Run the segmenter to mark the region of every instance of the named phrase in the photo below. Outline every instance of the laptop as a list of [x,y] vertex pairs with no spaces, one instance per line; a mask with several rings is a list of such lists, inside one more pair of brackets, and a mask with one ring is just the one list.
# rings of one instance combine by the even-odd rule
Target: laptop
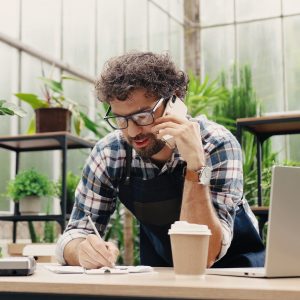
[[271,196],[270,202],[266,253],[265,268],[214,268],[206,270],[206,274],[219,275],[243,276],[252,277],[300,277],[300,261],[299,257],[300,251],[300,240],[299,236],[300,224],[300,195],[299,191],[300,183],[300,167],[273,166],[272,171]]

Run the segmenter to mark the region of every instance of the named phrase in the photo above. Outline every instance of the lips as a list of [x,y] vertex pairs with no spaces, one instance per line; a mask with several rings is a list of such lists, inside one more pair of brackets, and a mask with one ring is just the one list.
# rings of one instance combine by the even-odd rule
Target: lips
[[133,142],[137,148],[142,148],[148,145],[149,141],[149,138],[141,138],[143,139],[133,140]]

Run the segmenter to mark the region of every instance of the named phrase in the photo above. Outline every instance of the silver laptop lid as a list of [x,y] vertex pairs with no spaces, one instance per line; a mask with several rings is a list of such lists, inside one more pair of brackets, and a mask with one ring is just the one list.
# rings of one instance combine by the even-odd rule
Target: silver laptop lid
[[286,276],[300,276],[300,261],[299,257],[300,251],[300,239],[299,235],[300,223],[300,195],[299,191],[300,187],[300,167],[274,166],[272,170],[271,198],[268,229],[266,256],[266,265],[265,263],[267,277]]

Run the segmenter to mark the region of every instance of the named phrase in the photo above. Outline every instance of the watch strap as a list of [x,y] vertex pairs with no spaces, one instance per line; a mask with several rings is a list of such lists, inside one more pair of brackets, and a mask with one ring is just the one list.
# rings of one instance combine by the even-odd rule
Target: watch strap
[[186,169],[185,178],[186,180],[194,182],[199,182],[199,175],[198,171],[197,171]]

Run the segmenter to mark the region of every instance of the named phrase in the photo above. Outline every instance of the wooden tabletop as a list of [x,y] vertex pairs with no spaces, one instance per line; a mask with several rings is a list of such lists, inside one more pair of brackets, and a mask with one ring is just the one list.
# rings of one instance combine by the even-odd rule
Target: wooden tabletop
[[140,297],[165,298],[204,299],[248,299],[279,300],[300,299],[300,278],[261,279],[211,275],[207,275],[202,278],[177,278],[171,268],[155,268],[155,272],[150,273],[109,275],[65,274],[56,274],[46,270],[41,263],[37,268],[35,275],[22,277],[0,277],[0,299],[3,292],[35,293],[42,293],[53,294],[62,295],[70,294],[91,296],[96,294],[99,298],[107,296],[115,296]]
[[247,129],[255,133],[262,134],[266,133],[273,134],[287,134],[300,133],[300,113],[285,113],[279,114],[274,115],[257,117],[245,118],[241,118],[237,119],[237,125]]

